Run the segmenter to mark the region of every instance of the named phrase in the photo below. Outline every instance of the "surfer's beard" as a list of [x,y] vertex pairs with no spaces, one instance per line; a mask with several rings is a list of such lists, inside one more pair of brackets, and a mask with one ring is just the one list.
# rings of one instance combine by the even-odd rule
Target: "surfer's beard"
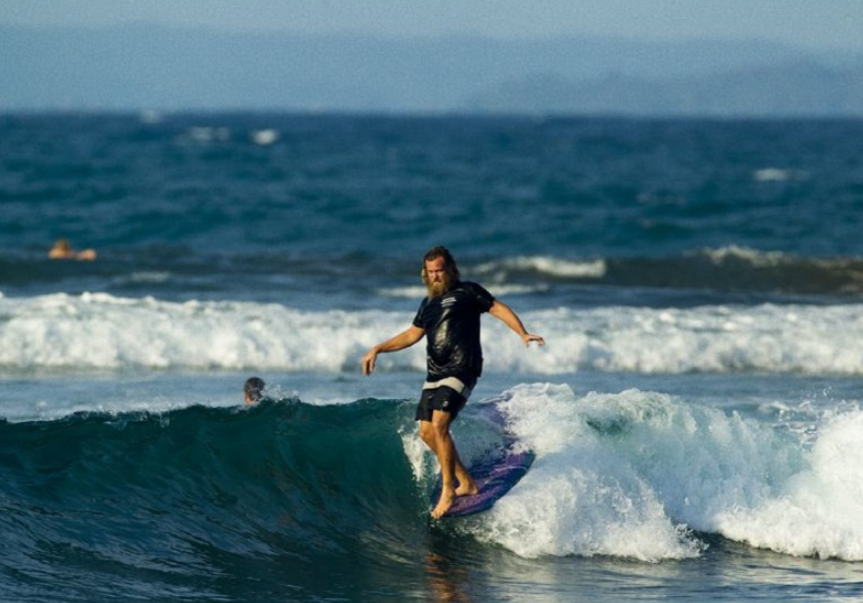
[[448,273],[444,273],[440,281],[434,282],[430,281],[427,285],[428,292],[428,296],[430,299],[441,296],[449,291],[452,287],[454,280],[452,276]]

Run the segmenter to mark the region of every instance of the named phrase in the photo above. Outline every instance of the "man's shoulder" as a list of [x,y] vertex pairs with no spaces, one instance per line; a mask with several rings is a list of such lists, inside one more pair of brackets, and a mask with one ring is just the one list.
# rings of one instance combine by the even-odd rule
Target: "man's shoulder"
[[458,287],[462,287],[466,292],[475,294],[479,294],[485,296],[492,296],[481,284],[471,281],[460,281]]
[[470,281],[462,281],[459,286],[461,293],[465,300],[469,300],[473,304],[482,312],[489,311],[495,300],[494,296],[480,284]]

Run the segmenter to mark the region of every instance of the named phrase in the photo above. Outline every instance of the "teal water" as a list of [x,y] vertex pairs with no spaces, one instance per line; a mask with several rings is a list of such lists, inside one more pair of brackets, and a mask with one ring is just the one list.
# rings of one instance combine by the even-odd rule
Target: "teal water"
[[[743,121],[317,116],[236,113],[163,115],[38,114],[0,116],[0,530],[0,598],[11,601],[371,601],[677,600],[850,601],[861,598],[863,548],[860,440],[863,366],[863,238],[863,134],[859,121]],[[441,242],[453,250],[464,274],[505,300],[549,345],[528,351],[500,324],[484,320],[485,374],[454,431],[465,457],[479,456],[498,440],[483,410],[500,404],[511,428],[538,456],[527,477],[490,512],[466,521],[431,522],[426,508],[435,468],[414,434],[413,407],[425,364],[421,348],[382,357],[373,378],[359,375],[359,360],[365,349],[407,327],[423,294],[418,275],[422,253]],[[95,262],[51,262],[46,251],[60,236],[99,253]],[[241,405],[241,384],[252,373],[266,378],[272,400],[253,409]]]
[[[203,402],[160,411],[79,411],[57,419],[0,423],[2,471],[3,598],[7,600],[210,600],[381,601],[401,598],[424,600],[570,600],[575,596],[599,600],[854,600],[860,596],[859,538],[854,519],[838,517],[856,493],[853,486],[825,491],[814,486],[842,479],[849,456],[818,466],[819,449],[852,451],[862,425],[860,410],[845,410],[841,419],[856,427],[846,435],[824,416],[835,400],[788,409],[740,403],[746,389],[738,383],[736,410],[693,396],[629,389],[615,393],[577,392],[560,385],[515,386],[501,399],[474,399],[453,431],[468,463],[500,445],[504,434],[485,416],[492,407],[501,410],[521,440],[538,452],[528,476],[488,513],[464,519],[431,521],[427,514],[435,468],[413,440],[413,400],[367,400],[323,405],[287,398],[247,407],[210,398],[198,387],[212,378],[187,375],[169,380],[173,389],[185,383]],[[749,513],[764,516],[745,537],[774,539],[772,546],[753,547],[721,518],[738,515],[743,526]],[[772,508],[786,500],[825,536],[821,539],[795,530],[786,508]],[[748,378],[750,400],[778,391],[775,382]],[[665,378],[684,393],[696,380]],[[824,384],[806,379],[795,385],[812,393]],[[94,385],[90,392],[99,395],[122,379]],[[129,379],[126,390],[153,390]],[[803,480],[816,501],[794,486]],[[685,520],[694,530],[681,530],[678,522]],[[838,515],[820,515],[824,505]],[[610,378],[598,392],[611,390]]]

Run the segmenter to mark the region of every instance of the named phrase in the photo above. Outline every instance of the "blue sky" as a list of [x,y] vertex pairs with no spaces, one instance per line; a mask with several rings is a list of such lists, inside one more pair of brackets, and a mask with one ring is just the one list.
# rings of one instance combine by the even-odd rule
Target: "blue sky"
[[641,40],[718,39],[761,39],[779,41],[809,48],[863,51],[863,0],[364,0],[349,2],[342,0],[3,0],[0,6],[1,24],[95,26],[144,21],[159,25],[198,26],[234,31],[276,30],[307,33],[358,31],[390,36],[438,35],[452,33],[475,33],[497,37],[542,37],[571,34],[578,35],[619,36]]

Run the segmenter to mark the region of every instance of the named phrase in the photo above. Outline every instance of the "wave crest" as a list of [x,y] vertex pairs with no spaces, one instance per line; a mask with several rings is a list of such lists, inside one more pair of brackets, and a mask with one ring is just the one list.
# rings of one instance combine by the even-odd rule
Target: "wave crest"
[[[411,316],[402,312],[368,311],[301,311],[279,304],[243,302],[169,302],[148,298],[118,298],[106,294],[56,295],[27,298],[0,298],[0,365],[9,370],[27,371],[66,368],[81,370],[117,370],[142,367],[154,369],[249,369],[332,373],[357,372],[361,355],[384,336],[403,331]],[[854,304],[825,306],[764,304],[755,306],[713,305],[685,308],[604,307],[592,309],[561,308],[522,313],[526,325],[547,339],[547,347],[527,349],[501,322],[486,318],[483,331],[487,371],[547,375],[600,371],[680,374],[694,372],[731,373],[744,372],[863,375],[863,308]],[[425,371],[423,344],[396,354],[383,355],[379,360],[380,370]]]

